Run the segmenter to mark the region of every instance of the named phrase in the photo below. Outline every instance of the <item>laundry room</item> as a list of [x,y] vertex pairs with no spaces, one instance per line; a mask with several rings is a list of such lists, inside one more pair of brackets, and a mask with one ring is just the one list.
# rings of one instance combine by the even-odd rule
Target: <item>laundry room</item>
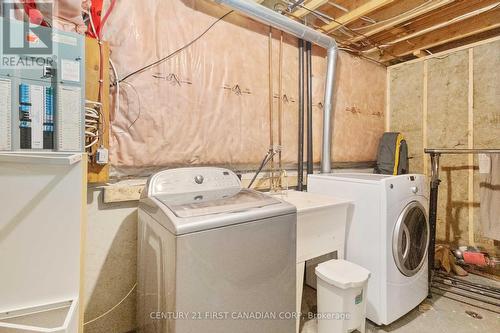
[[500,326],[500,0],[0,0],[0,210],[0,333],[351,333],[498,332]]

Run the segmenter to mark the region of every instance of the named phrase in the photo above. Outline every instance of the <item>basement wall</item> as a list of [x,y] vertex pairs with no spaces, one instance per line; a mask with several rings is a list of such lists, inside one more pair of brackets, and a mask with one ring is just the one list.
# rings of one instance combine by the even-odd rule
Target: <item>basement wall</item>
[[[500,38],[487,41],[417,60],[393,66],[388,68],[388,130],[402,132],[409,144],[411,172],[430,175],[430,158],[424,154],[423,148],[500,148],[500,75],[498,69],[500,65]],[[495,253],[499,248],[499,243],[489,238],[480,229],[479,199],[480,181],[478,170],[478,157],[471,155],[442,155],[441,164],[437,225],[437,241],[454,245],[480,245]]]
[[[279,134],[279,110],[281,102],[283,113],[282,131],[283,163],[287,166],[297,164],[298,82],[298,57],[297,38],[272,30],[272,48],[269,48],[269,27],[233,12],[192,45],[161,64],[131,77],[120,84],[120,109],[111,113],[112,126],[110,155],[113,176],[146,176],[161,168],[192,165],[220,165],[236,170],[251,170],[257,167],[269,148],[271,136],[277,145]],[[142,1],[118,1],[107,25],[105,38],[110,44],[111,58],[115,64],[120,78],[177,50],[188,43],[230,10],[211,1],[179,0],[146,0]],[[338,63],[338,77],[335,89],[335,112],[332,156],[333,162],[357,162],[374,161],[380,137],[384,129],[386,71],[385,67],[353,57],[341,51]],[[313,47],[313,132],[314,162],[319,164],[321,147],[323,103],[326,63],[325,50]],[[270,109],[270,77],[272,77],[272,113]],[[280,39],[283,38],[281,64],[280,59]],[[280,67],[282,88],[280,93]],[[273,127],[269,124],[272,115]]]

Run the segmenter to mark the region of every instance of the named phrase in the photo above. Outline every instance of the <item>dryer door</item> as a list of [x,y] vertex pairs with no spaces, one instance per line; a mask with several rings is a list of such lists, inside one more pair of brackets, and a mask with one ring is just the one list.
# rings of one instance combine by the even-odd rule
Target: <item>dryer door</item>
[[402,274],[409,277],[414,275],[419,271],[425,260],[429,241],[429,227],[428,220],[425,209],[419,202],[413,201],[404,208],[395,226],[393,234],[393,255],[396,265]]

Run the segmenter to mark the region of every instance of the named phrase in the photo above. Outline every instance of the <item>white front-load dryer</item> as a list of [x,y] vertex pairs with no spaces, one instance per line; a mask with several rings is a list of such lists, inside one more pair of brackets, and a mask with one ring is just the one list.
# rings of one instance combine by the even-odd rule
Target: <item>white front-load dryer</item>
[[394,176],[371,174],[339,174],[310,175],[308,179],[308,191],[310,192],[342,197],[353,202],[350,213],[346,234],[346,246],[345,253],[346,259],[368,269],[372,274],[368,283],[367,298],[367,318],[379,325],[388,325],[410,311],[426,298],[428,290],[427,263],[427,249],[429,240],[428,201],[426,182],[423,175],[406,175]]

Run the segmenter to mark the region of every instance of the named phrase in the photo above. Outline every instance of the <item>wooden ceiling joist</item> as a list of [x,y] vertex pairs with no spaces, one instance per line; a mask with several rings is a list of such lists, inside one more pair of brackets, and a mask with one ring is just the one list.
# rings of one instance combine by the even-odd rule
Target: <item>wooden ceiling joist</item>
[[449,25],[438,29],[426,34],[405,40],[383,49],[385,54],[378,59],[381,61],[388,61],[394,58],[411,54],[419,50],[425,50],[440,45],[500,27],[500,7],[481,14]]
[[[498,0],[480,0],[478,1],[460,1],[446,8],[435,11],[413,21],[378,34],[370,38],[371,42],[382,45],[388,42],[392,43],[396,43],[421,35],[425,34],[454,23],[483,13],[492,9],[499,4]],[[371,50],[376,52],[376,49]]]
[[292,13],[293,16],[297,18],[301,18],[320,7],[326,4],[330,0],[310,0],[301,7],[300,7]]
[[432,11],[438,9],[455,1],[456,0],[438,0],[430,2],[427,6],[423,6],[418,10],[410,11],[407,13],[402,13],[392,20],[390,18],[387,22],[380,24],[375,24],[375,27],[371,29],[362,32],[363,36],[357,36],[346,41],[344,43],[349,44],[355,43],[366,38],[394,27],[395,26]]
[[332,22],[321,27],[321,31],[322,30],[328,33],[332,32],[340,27],[363,17],[376,10],[393,2],[395,0],[371,0],[364,4],[337,18]]

